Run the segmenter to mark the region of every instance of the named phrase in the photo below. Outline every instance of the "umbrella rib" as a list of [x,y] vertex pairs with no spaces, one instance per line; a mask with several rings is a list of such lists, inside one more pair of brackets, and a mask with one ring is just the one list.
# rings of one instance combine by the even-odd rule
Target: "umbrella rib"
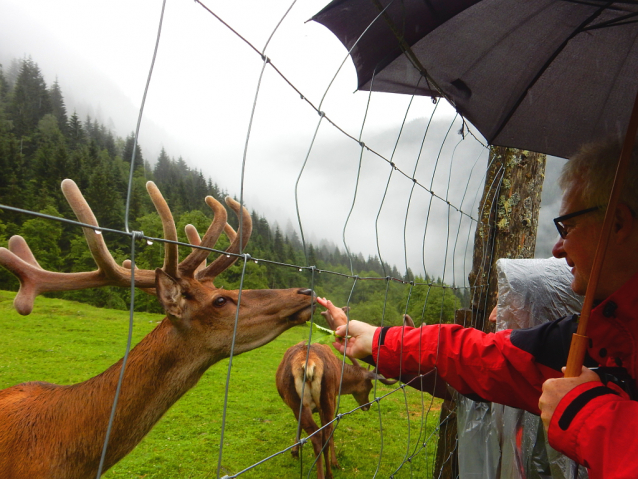
[[[602,2],[599,0],[563,0],[564,2],[577,4],[589,6],[594,7],[599,6]],[[614,8],[607,7],[607,8],[617,10],[623,9],[618,5],[630,5],[634,6],[638,5],[638,1],[634,0],[616,0]]]
[[399,46],[410,62],[420,73],[425,79],[429,86],[432,85],[439,93],[445,99],[456,108],[456,106],[452,99],[448,97],[430,75],[421,63],[409,44],[405,41],[404,36],[400,34],[396,26],[388,13],[378,0],[372,0],[372,1],[380,12],[391,31],[399,43]]
[[490,144],[502,131],[523,101],[529,91],[536,83],[555,59],[564,49],[570,40],[583,31],[587,25],[593,21],[605,10],[614,3],[614,0],[610,0],[604,5],[598,8],[598,10],[591,15],[576,28],[562,43],[554,52],[534,77],[505,117],[500,124],[493,135],[488,139]]
[[632,24],[637,22],[638,20],[626,21],[627,20],[638,16],[638,11],[633,13],[629,13],[621,17],[614,19],[584,28],[583,31],[589,31],[598,29],[602,28],[606,28],[618,26],[622,26]]

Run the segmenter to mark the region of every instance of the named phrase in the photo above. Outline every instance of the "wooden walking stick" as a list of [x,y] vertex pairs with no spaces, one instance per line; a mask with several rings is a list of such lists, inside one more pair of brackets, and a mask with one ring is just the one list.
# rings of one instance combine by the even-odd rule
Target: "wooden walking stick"
[[587,326],[593,304],[594,296],[597,289],[599,278],[615,215],[615,211],[622,191],[626,174],[630,163],[636,135],[638,128],[638,94],[637,94],[624,141],[606,211],[601,233],[595,254],[589,280],[577,330],[573,335],[566,367],[565,377],[575,377],[580,376],[589,338],[586,336]]

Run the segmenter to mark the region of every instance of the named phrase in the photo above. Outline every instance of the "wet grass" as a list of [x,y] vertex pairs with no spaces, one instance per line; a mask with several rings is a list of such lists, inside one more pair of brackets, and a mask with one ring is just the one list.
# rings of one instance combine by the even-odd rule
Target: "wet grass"
[[[124,355],[129,319],[127,312],[102,309],[63,300],[38,298],[33,314],[21,317],[11,307],[14,293],[0,291],[0,324],[3,332],[0,341],[0,388],[31,380],[68,384],[82,381],[101,372]],[[419,453],[393,477],[430,477],[437,438],[433,432],[438,421],[440,403],[411,388],[398,390],[372,406],[368,412],[356,411],[343,417],[335,430],[335,444],[341,469],[333,471],[335,478],[374,477],[381,456],[377,477],[388,477],[399,468],[407,454]],[[217,478],[225,388],[229,362],[225,360],[213,366],[193,389],[175,404],[135,450],[107,473],[105,478]],[[236,474],[255,463],[293,444],[296,426],[292,411],[282,402],[276,390],[274,376],[286,348],[309,337],[306,326],[292,329],[265,346],[234,358],[230,381],[220,476]],[[308,472],[312,461],[312,449],[309,443],[302,452],[303,461],[294,460],[287,451],[239,476],[243,478],[279,478],[316,477],[315,471]],[[135,344],[163,318],[159,315],[136,313],[134,321]],[[347,396],[342,398],[340,412],[345,413],[357,407],[354,398]],[[378,398],[394,389],[379,384]]]

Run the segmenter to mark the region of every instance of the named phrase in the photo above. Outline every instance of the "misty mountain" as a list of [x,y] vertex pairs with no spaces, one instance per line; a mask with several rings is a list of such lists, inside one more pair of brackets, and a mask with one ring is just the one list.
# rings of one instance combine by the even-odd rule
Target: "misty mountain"
[[[21,61],[18,73],[6,76],[0,68],[0,167],[3,172],[0,182],[0,203],[23,209],[25,213],[6,210],[0,211],[0,243],[5,245],[10,236],[18,234],[24,237],[43,268],[56,271],[86,271],[94,269],[80,228],[50,220],[30,216],[27,212],[34,211],[51,216],[74,217],[59,190],[60,180],[69,177],[76,181],[102,227],[122,231],[129,175],[133,169],[132,195],[129,207],[130,229],[143,232],[148,236],[162,238],[161,222],[144,190],[145,181],[154,180],[170,205],[182,242],[187,240],[181,231],[186,223],[194,224],[201,232],[207,229],[212,214],[202,200],[207,194],[222,200],[228,193],[200,171],[193,169],[181,158],[172,158],[163,148],[152,166],[132,134],[123,139],[89,115],[82,121],[75,112],[69,115],[59,82],[48,86],[37,63],[28,57]],[[329,241],[321,239],[314,245],[306,240],[305,244],[289,224],[283,233],[277,224],[271,228],[268,219],[252,211],[253,233],[246,251],[254,258],[270,261],[249,261],[243,284],[245,288],[283,288],[309,284],[321,295],[327,295],[344,304],[349,300],[354,310],[373,318],[386,313],[386,322],[397,322],[404,311],[407,291],[402,281],[388,282],[390,309],[377,299],[386,287],[386,281],[360,282],[354,290],[348,275],[356,274],[363,278],[392,278],[408,282],[417,281],[444,286],[443,280],[428,275],[416,277],[408,267],[404,272],[372,255],[366,257],[350,250],[349,255]],[[55,294],[63,297],[115,308],[127,308],[129,292],[111,288]],[[462,295],[446,295],[444,289],[430,295],[431,309],[425,317],[430,322],[451,321],[454,310],[460,305]],[[135,263],[142,268],[152,268],[162,263],[163,250],[159,242],[140,246]],[[105,231],[104,236],[112,254],[119,262],[129,255],[129,238]],[[237,288],[242,280],[242,268],[236,264],[217,278],[216,282],[228,288]],[[17,289],[17,280],[4,269],[0,273],[0,289]],[[158,304],[141,295],[136,298],[136,310],[159,310]],[[314,275],[298,266],[314,266],[321,270]],[[229,210],[229,221],[237,230],[237,219]],[[319,273],[332,270],[336,275]],[[229,243],[224,239],[219,248]]]

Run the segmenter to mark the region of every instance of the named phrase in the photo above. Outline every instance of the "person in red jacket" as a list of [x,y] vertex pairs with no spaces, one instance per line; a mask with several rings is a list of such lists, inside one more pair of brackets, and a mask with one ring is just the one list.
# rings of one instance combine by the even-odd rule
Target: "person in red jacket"
[[[581,375],[574,378],[564,378],[561,370],[566,363],[572,335],[576,330],[578,317],[566,317],[525,330],[508,330],[490,334],[452,324],[426,325],[419,328],[389,327],[380,328],[355,320],[348,322],[345,313],[323,297],[317,301],[329,310],[339,325],[335,333],[341,337],[334,345],[340,352],[355,358],[370,357],[384,377],[413,377],[433,370],[459,392],[471,398],[496,402],[540,414],[553,447],[588,468],[590,478],[638,478],[638,396],[633,396],[638,374],[638,172],[638,147],[634,150],[623,194],[614,214],[614,222],[589,322],[590,343]],[[585,294],[620,150],[619,140],[608,140],[586,146],[565,165],[559,181],[563,194],[559,217],[554,220],[560,235],[553,249],[553,256],[565,259],[572,270],[572,289],[579,294]]]

